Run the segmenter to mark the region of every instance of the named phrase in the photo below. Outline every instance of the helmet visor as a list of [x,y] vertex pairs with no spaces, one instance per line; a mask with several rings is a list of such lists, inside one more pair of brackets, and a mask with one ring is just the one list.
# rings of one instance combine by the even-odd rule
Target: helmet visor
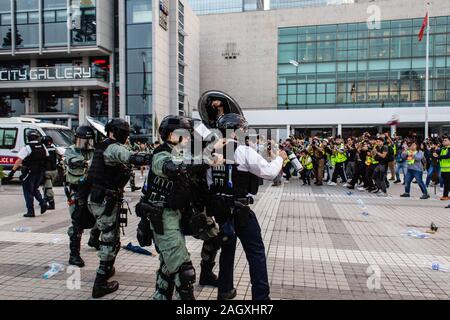
[[94,149],[94,140],[92,139],[77,138],[76,141],[76,147],[80,149],[85,150]]

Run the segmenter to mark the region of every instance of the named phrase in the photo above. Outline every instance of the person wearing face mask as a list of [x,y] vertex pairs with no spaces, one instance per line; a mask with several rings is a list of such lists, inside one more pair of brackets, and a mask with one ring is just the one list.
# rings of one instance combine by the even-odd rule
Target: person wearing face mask
[[235,113],[228,113],[220,118],[217,126],[224,138],[221,146],[216,147],[216,151],[221,150],[225,161],[224,165],[211,168],[208,172],[208,183],[212,194],[211,203],[216,219],[222,230],[229,229],[233,230],[234,236],[230,236],[230,240],[222,243],[219,266],[218,300],[230,300],[236,297],[237,292],[234,286],[234,266],[237,238],[239,239],[245,252],[249,266],[250,279],[252,286],[252,300],[270,300],[270,292],[264,244],[261,233],[261,229],[256,216],[249,206],[253,201],[252,196],[258,194],[259,178],[270,180],[274,179],[280,171],[283,163],[288,157],[286,151],[278,151],[273,160],[268,162],[252,148],[245,145],[242,138],[246,135],[248,124],[243,116]]
[[[177,300],[195,300],[193,288],[196,278],[196,272],[191,260],[186,244],[185,238],[186,228],[192,226],[183,224],[191,212],[199,218],[202,212],[201,206],[197,201],[195,209],[192,205],[192,187],[199,191],[200,179],[202,175],[206,177],[207,164],[186,164],[186,159],[185,148],[190,142],[190,134],[193,130],[193,124],[192,119],[180,116],[170,115],[163,119],[159,128],[159,133],[164,143],[155,149],[152,157],[148,179],[148,187],[143,198],[141,199],[144,216],[148,218],[155,246],[159,254],[160,266],[156,278],[156,287],[152,300],[172,300],[174,292]],[[208,220],[204,226],[208,230],[216,229],[216,236],[218,231],[214,220]],[[204,221],[208,219],[204,215]],[[189,190],[185,189],[188,184]]]
[[148,165],[151,156],[132,152],[127,149],[125,144],[130,134],[130,124],[122,119],[116,118],[109,121],[105,127],[107,138],[96,146],[91,164],[88,171],[87,182],[89,186],[88,207],[90,212],[95,216],[97,225],[101,233],[100,238],[100,250],[98,254],[100,261],[92,292],[92,298],[99,298],[118,290],[119,285],[117,281],[107,282],[115,273],[114,263],[120,248],[120,214],[123,202],[124,187],[128,184],[130,177],[131,165],[139,166]]
[[[94,144],[95,134],[92,128],[88,126],[81,126],[77,128],[75,135],[76,139],[75,144],[69,147],[65,152],[64,158],[65,172],[65,191],[68,201],[69,212],[71,219],[71,224],[68,230],[70,254],[69,259],[69,264],[84,268],[85,263],[80,255],[81,240],[84,229],[80,218],[82,211],[86,207],[81,196],[80,190],[80,186],[86,182],[88,168],[94,153]],[[99,250],[99,240],[100,232],[95,225],[91,230],[88,245]]]

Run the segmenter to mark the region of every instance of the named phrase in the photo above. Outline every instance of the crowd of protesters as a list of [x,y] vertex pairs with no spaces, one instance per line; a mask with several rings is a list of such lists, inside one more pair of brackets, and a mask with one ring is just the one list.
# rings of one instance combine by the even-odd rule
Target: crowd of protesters
[[[299,172],[295,171],[289,160],[285,161],[282,172],[273,182],[273,186],[281,185],[283,177],[288,184],[293,175],[299,175],[304,185],[312,185],[321,186],[325,183],[329,186],[335,186],[340,183],[349,189],[356,189],[363,192],[375,193],[381,197],[386,197],[391,183],[404,185],[404,192],[400,197],[410,197],[411,183],[417,183],[422,192],[421,200],[430,198],[428,189],[432,186],[444,193],[440,200],[449,200],[450,182],[450,142],[449,137],[435,138],[420,141],[416,135],[409,137],[391,137],[389,133],[373,135],[364,132],[363,136],[343,138],[339,136],[322,139],[317,137],[303,138],[292,137],[283,141],[279,141],[281,147],[294,153],[304,168]],[[257,143],[259,147],[264,144],[262,137]]]

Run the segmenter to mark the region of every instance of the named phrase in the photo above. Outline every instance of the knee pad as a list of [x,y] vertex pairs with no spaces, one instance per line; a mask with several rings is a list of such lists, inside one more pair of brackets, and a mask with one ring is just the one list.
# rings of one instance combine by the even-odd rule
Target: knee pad
[[196,275],[195,270],[192,264],[192,262],[188,262],[183,264],[180,268],[178,272],[179,273],[179,277],[181,284],[182,287],[188,287],[194,283],[196,279]]

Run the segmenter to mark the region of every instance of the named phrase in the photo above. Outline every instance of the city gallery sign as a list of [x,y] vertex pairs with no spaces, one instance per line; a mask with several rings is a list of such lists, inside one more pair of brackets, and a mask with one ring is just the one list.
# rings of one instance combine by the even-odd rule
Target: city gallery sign
[[40,80],[71,80],[88,79],[92,78],[92,71],[90,67],[82,67],[84,66],[76,67],[69,66],[67,67],[52,67],[17,69],[6,69],[0,70],[0,81],[17,81]]

